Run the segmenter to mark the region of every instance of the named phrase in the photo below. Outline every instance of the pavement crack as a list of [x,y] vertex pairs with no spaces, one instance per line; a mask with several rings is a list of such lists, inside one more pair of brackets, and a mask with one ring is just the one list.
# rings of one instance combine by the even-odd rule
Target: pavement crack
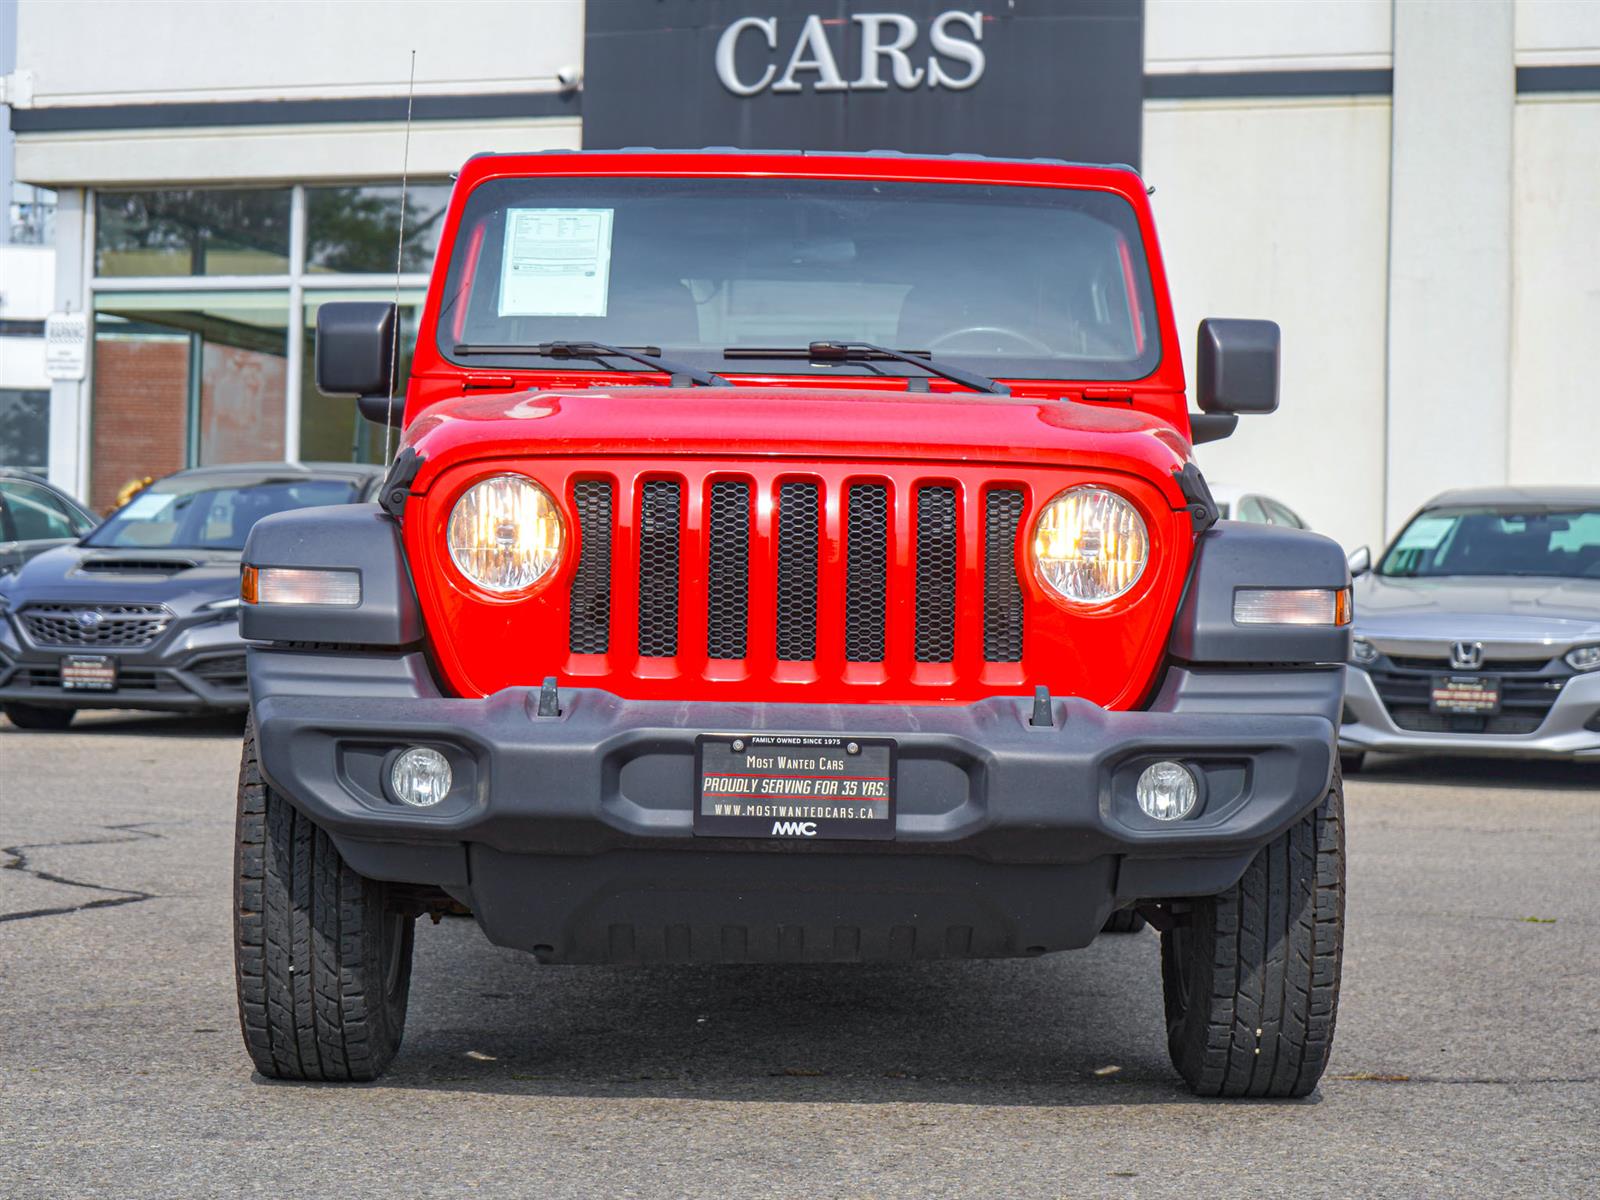
[[102,826],[113,833],[133,835],[69,840],[0,847],[0,851],[9,861],[0,864],[0,870],[15,870],[45,882],[108,894],[77,904],[0,914],[0,922],[69,914],[83,911],[121,906],[158,898],[158,894],[135,889],[116,887],[68,877],[30,865],[29,852],[68,847],[126,844],[159,839],[163,836],[142,827],[144,822]]

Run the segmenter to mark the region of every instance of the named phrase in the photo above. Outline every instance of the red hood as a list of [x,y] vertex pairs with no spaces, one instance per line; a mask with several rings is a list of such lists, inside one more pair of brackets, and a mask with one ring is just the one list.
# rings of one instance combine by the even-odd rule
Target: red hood
[[426,460],[413,489],[423,493],[439,470],[464,461],[532,455],[657,455],[815,459],[834,458],[1000,463],[1089,467],[1134,472],[1159,484],[1175,509],[1186,503],[1171,477],[1187,460],[1188,442],[1163,419],[1125,406],[1072,401],[834,388],[693,388],[602,386],[567,390],[536,390],[471,395],[434,403],[413,421],[404,437]]

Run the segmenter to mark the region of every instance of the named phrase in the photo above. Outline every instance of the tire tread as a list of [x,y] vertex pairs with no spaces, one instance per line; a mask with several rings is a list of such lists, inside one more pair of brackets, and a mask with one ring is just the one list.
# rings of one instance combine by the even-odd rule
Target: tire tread
[[373,1080],[382,1074],[398,1049],[404,1025],[413,933],[409,919],[401,925],[400,976],[394,995],[385,995],[384,939],[387,927],[381,887],[350,870],[327,834],[267,786],[259,772],[253,727],[247,730],[242,756],[238,796],[234,921],[240,1026],[247,1051],[261,1074],[272,1078],[323,1081]]

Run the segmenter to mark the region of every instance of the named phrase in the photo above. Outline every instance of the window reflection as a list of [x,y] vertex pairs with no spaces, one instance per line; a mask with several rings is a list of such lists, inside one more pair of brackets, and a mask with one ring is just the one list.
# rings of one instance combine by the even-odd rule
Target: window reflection
[[99,295],[95,320],[94,409],[89,504],[103,512],[126,483],[148,477],[158,478],[186,466],[283,459],[287,377],[287,297],[279,292],[223,292],[200,296],[177,293],[143,292]]
[[291,190],[280,189],[183,189],[96,193],[96,273],[102,277],[279,274],[288,272]]
[[[396,265],[396,243],[401,211],[401,187],[397,184],[306,188],[307,243],[306,260],[308,272],[363,273],[393,273]],[[406,272],[424,272],[430,269],[450,191],[449,184],[410,184],[405,199],[405,239],[400,268]]]

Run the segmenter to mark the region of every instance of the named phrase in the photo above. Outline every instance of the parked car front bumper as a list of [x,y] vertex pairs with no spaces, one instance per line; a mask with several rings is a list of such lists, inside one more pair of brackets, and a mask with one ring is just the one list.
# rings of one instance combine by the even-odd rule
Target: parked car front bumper
[[[1078,698],[1053,700],[1049,726],[1032,725],[1032,698],[999,697],[964,706],[737,704],[630,701],[592,689],[561,689],[559,715],[538,715],[538,689],[511,688],[479,701],[441,697],[418,655],[325,655],[253,648],[250,653],[254,720],[262,775],[331,837],[354,869],[372,878],[441,887],[472,910],[491,940],[564,962],[724,959],[761,960],[1021,955],[1087,944],[1116,907],[1134,900],[1213,894],[1233,884],[1255,853],[1318,804],[1329,784],[1342,677],[1339,670],[1175,672],[1149,711],[1109,712]],[[794,842],[694,836],[695,744],[701,733],[831,733],[893,738],[898,746],[896,831],[893,841]],[[1160,823],[1140,812],[1132,788],[1143,764],[1174,758],[1202,772],[1202,803],[1182,822]],[[385,780],[394,756],[409,745],[432,746],[451,760],[455,784],[437,808],[412,809],[390,798]]]
[[1368,672],[1354,665],[1346,667],[1345,712],[1339,731],[1339,747],[1342,752],[1424,753],[1532,757],[1588,761],[1600,760],[1600,672],[1578,673],[1566,679],[1537,729],[1529,733],[1454,732],[1405,729],[1397,725]]
[[[167,711],[241,710],[249,706],[244,667],[245,644],[231,613],[224,620],[209,612],[174,620],[151,646],[138,648],[78,648],[35,645],[17,628],[12,614],[0,615],[0,701],[50,707],[140,709]],[[64,657],[79,654],[102,654],[117,661],[117,687],[108,691],[63,689],[59,669]]]

